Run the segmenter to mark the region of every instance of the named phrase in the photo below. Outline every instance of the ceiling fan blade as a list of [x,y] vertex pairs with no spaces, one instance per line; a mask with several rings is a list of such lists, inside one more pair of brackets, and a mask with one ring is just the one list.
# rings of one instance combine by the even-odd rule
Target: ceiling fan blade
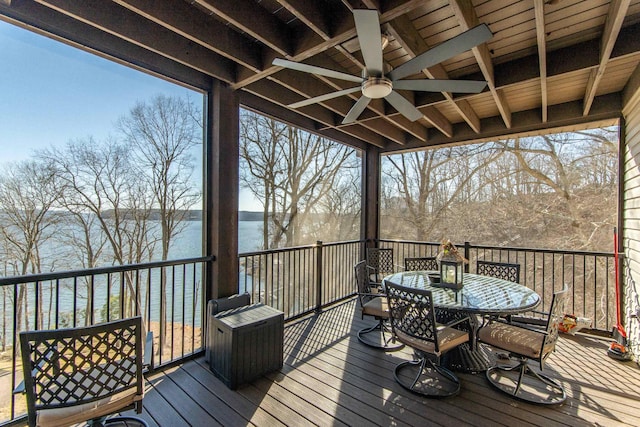
[[371,99],[365,96],[361,96],[357,102],[353,106],[349,111],[343,120],[341,124],[346,124],[354,122],[365,109],[369,103]]
[[356,29],[361,50],[366,67],[369,76],[378,77],[382,76],[383,70],[383,58],[381,42],[381,34],[378,13],[376,10],[362,9],[354,9],[353,12]]
[[390,94],[385,97],[385,98],[395,109],[412,122],[417,120],[423,117],[423,115],[418,109],[402,96],[393,90]]
[[360,77],[324,68],[302,63],[299,63],[279,58],[275,58],[272,62],[273,65],[287,68],[299,71],[315,74],[358,83],[361,83],[363,79]]
[[288,106],[292,108],[297,108],[320,102],[359,91],[362,90],[358,85],[358,87],[351,88],[338,91],[318,96],[294,103]]
[[448,40],[406,62],[387,75],[392,80],[398,80],[417,73],[426,68],[433,66],[470,49],[489,40],[493,35],[486,24],[481,24],[459,35]]
[[480,93],[487,85],[487,81],[454,80],[422,79],[420,80],[404,80],[394,81],[393,84],[394,89],[418,91],[437,92],[468,93]]

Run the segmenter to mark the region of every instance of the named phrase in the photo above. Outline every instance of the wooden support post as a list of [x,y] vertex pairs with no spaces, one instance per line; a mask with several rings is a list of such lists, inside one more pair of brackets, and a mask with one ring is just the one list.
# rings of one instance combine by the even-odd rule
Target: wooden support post
[[222,82],[214,80],[208,95],[208,112],[206,124],[205,163],[205,200],[203,224],[203,232],[205,236],[205,254],[216,256],[207,272],[207,299],[214,299],[229,296],[238,292],[238,204],[239,174],[238,170],[239,158],[239,102],[237,94]]
[[[379,202],[380,180],[380,150],[376,147],[370,146],[363,152],[362,173],[362,213],[361,228],[362,238],[367,242],[365,247],[375,246],[375,242],[379,239]],[[361,255],[361,259],[364,259],[364,251]]]

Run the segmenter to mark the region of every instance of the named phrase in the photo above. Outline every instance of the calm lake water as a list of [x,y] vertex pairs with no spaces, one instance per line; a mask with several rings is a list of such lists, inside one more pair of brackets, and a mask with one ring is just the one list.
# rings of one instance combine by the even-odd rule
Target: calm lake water
[[[77,302],[77,310],[82,310],[86,303],[86,287],[79,281],[78,287],[74,291],[73,280],[61,280],[57,286],[55,282],[44,282],[40,284],[42,291],[39,297],[43,312],[45,327],[54,321],[56,311],[63,317],[70,319],[74,310],[74,298]],[[200,304],[201,271],[198,267],[193,273],[193,266],[188,266],[190,270],[186,273],[187,289],[168,289],[166,293],[167,309],[176,322],[182,322],[183,316],[182,307],[185,308],[184,317],[185,323],[200,326],[199,308],[196,312],[196,317],[191,316],[194,298]],[[181,259],[202,256],[202,223],[198,221],[189,221],[183,231],[175,237],[169,252],[169,259]],[[54,271],[63,271],[81,269],[75,264],[74,257],[69,256],[63,241],[51,240],[41,249],[44,256],[43,265],[55,265]],[[240,221],[238,241],[239,253],[261,250],[262,223],[258,221]],[[94,282],[94,312],[97,319],[101,317],[101,311],[106,307],[107,295],[115,296],[119,295],[119,274],[111,277],[112,283],[110,287],[104,275],[96,276]],[[161,297],[158,287],[160,282],[159,269],[155,269],[151,274],[152,291],[150,295],[150,312],[151,320],[158,320],[160,316]],[[5,299],[5,304],[0,304],[0,313],[5,308],[4,317],[5,325],[11,325],[13,314],[13,286],[6,286],[6,292],[1,297]],[[176,275],[176,287],[183,282],[181,266],[175,271],[166,268],[168,283],[172,283],[171,273]],[[35,304],[34,286],[28,285],[29,312],[32,317]],[[194,274],[198,288],[194,294],[193,276]],[[147,279],[141,279],[144,288]],[[157,252],[154,261],[159,259]],[[9,333],[8,341],[12,341]],[[59,295],[55,296],[56,288]],[[56,299],[59,305],[56,309]]]
[[[184,231],[176,237],[174,243],[170,249],[170,258],[177,259],[193,257],[197,257],[201,255],[201,239],[202,223],[199,221],[189,221]],[[250,252],[261,250],[262,240],[262,221],[239,221],[238,226],[238,243],[239,253]]]

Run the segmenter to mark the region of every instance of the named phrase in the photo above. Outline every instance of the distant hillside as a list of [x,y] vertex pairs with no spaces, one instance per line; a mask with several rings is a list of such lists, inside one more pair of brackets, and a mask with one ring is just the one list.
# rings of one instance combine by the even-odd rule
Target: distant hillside
[[[246,211],[238,211],[239,221],[262,221],[262,212]],[[197,221],[202,220],[202,210],[190,210],[187,215],[185,219],[188,221]],[[150,217],[151,220],[160,220],[160,214],[159,210],[152,210]],[[103,213],[104,217],[109,218],[113,217],[114,211],[112,210],[104,210]]]
[[239,216],[239,221],[262,221],[263,217],[263,213],[261,212],[247,211],[240,211],[238,212]]

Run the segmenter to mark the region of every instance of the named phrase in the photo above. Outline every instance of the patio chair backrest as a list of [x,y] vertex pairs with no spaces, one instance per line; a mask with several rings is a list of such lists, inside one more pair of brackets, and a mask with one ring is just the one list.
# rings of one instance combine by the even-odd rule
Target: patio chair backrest
[[520,264],[496,262],[491,261],[477,260],[476,269],[477,274],[488,276],[510,281],[516,283],[520,283]]
[[411,257],[404,260],[405,265],[404,267],[406,271],[435,271],[439,270],[439,266],[436,257]]
[[558,328],[564,316],[566,307],[566,303],[568,296],[568,291],[566,287],[560,291],[554,293],[547,321],[545,342],[543,348],[547,348],[556,342],[559,336],[559,330]]
[[366,303],[376,296],[371,294],[371,288],[367,272],[366,260],[362,260],[355,264],[354,269],[354,274],[356,287],[356,291],[358,295],[358,299],[361,307]]
[[439,352],[437,334],[435,315],[432,295],[431,291],[423,289],[403,287],[386,279],[385,286],[389,306],[390,320],[394,333],[400,332],[416,339],[433,343],[436,353]]
[[369,268],[379,275],[390,274],[394,272],[394,257],[393,248],[367,248],[367,254],[366,259],[368,268]]
[[[37,411],[69,407],[105,399],[127,390],[136,389],[137,401],[141,402],[143,391],[143,354],[142,321],[141,317],[126,319],[87,327],[53,330],[20,332],[20,340],[28,414],[30,426],[36,424]],[[122,408],[114,408],[114,412],[119,412]],[[140,412],[141,406],[136,406]]]

